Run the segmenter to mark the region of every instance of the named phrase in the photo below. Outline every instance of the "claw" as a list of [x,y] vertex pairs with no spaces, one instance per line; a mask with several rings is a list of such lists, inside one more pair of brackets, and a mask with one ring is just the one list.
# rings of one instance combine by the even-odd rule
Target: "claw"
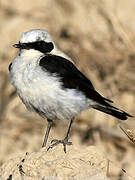
[[[63,139],[65,140],[60,140],[54,139],[51,141],[51,145],[47,148],[47,152],[50,148],[51,149],[59,144],[63,144],[64,148],[64,152],[66,153],[66,145],[72,145],[72,142],[68,142],[68,138]],[[53,143],[53,144],[52,145],[52,143]]]
[[48,147],[47,150],[48,152],[48,150],[53,148],[53,147],[58,145],[60,143],[57,142],[53,144]]
[[67,142],[67,145],[73,145],[72,142]]
[[54,141],[55,142],[59,141],[57,139],[53,139],[51,142],[51,145]]

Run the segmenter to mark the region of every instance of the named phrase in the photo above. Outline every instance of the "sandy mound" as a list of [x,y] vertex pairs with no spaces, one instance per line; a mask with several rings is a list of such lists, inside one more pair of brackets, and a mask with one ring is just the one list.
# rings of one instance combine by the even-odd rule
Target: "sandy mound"
[[119,171],[124,174],[124,176],[127,180],[134,179],[130,177],[129,177],[126,172],[107,159],[96,147],[92,146],[82,149],[74,148],[74,146],[68,148],[66,155],[63,151],[63,149],[60,145],[47,152],[45,148],[42,149],[38,152],[29,153],[17,155],[16,157],[11,159],[3,164],[0,170],[1,170],[0,176],[2,180],[12,180],[10,179],[17,180],[23,180],[21,179],[30,180],[39,180],[37,179],[48,180],[68,180],[72,179],[81,180],[108,180],[112,170],[115,171]]

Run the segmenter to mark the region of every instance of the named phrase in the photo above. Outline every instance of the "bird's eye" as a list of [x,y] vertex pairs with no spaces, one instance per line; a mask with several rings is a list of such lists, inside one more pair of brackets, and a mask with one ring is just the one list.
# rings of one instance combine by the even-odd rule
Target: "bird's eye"
[[39,40],[38,45],[41,46],[42,44],[41,40],[40,42]]

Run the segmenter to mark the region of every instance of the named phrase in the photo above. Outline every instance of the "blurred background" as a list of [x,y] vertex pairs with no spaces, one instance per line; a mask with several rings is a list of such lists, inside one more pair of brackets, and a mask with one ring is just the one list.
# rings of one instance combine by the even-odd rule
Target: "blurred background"
[[[8,67],[11,62],[17,54],[17,50],[11,46],[18,42],[22,33],[31,29],[46,29],[52,36],[58,47],[71,57],[79,69],[90,79],[97,90],[106,97],[111,99],[115,102],[114,105],[126,111],[135,116],[135,54],[134,44],[135,40],[135,0],[78,0],[74,1],[64,0],[40,0],[36,1],[30,0],[11,0],[1,0],[0,5],[0,83],[0,165],[17,154],[17,153],[38,151],[41,147],[47,123],[46,121],[33,113],[28,112],[16,94],[10,82]],[[90,110],[80,114],[77,118],[72,128],[72,135],[71,139],[74,145],[84,149],[89,145],[94,145],[101,149],[111,161],[118,162],[120,166],[128,171],[132,175],[134,175],[135,146],[118,126],[129,127],[133,130],[135,129],[135,118],[131,118],[123,124],[115,118],[100,112],[94,110]],[[63,138],[67,132],[68,122],[57,122],[52,129],[49,140],[50,141],[54,138]],[[118,177],[122,179],[120,172],[112,172],[112,177]]]

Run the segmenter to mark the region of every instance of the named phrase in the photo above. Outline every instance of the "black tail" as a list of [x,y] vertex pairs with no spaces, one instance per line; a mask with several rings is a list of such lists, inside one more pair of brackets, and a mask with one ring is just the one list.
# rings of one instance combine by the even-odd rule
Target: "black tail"
[[108,107],[107,105],[97,104],[92,106],[94,107],[93,108],[103,112],[111,115],[119,119],[124,120],[125,120],[129,117],[133,117],[133,116],[119,109],[108,104]]

